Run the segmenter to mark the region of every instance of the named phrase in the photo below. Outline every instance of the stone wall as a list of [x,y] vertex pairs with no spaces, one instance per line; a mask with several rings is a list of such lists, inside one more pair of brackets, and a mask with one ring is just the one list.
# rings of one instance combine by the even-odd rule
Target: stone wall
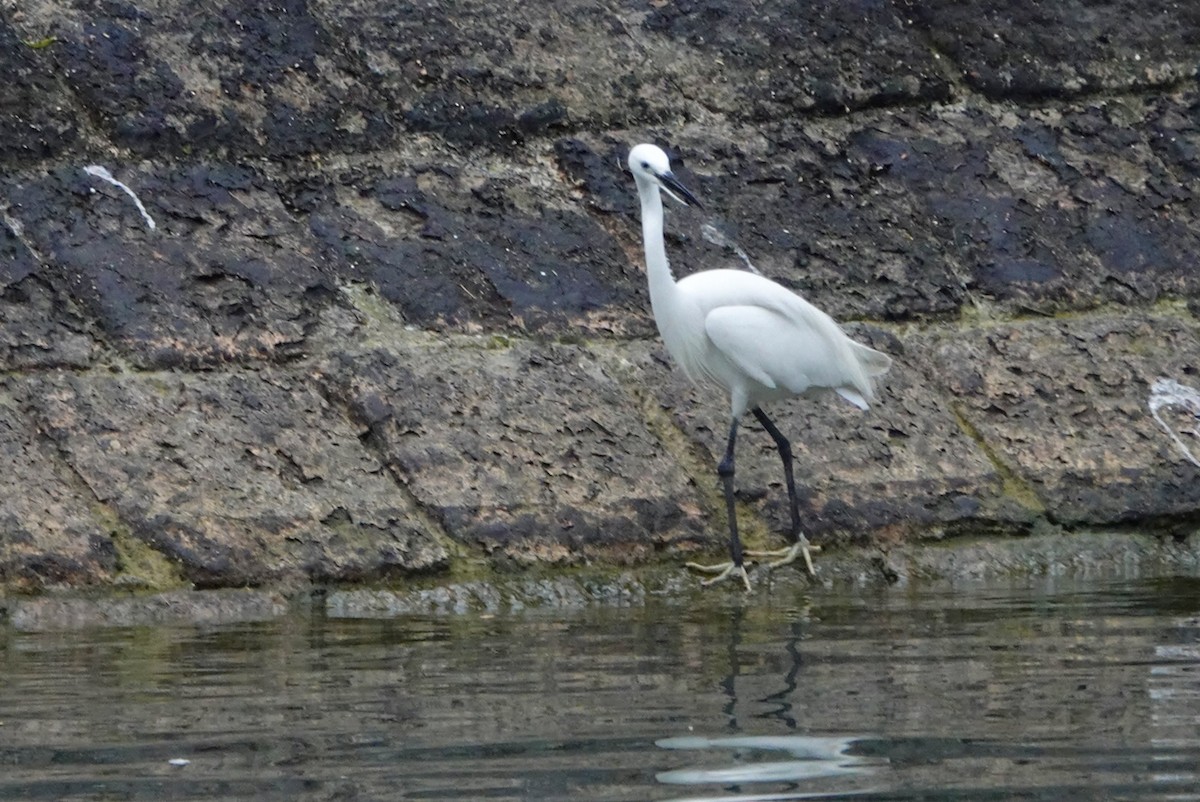
[[[663,143],[708,211],[668,210],[668,248],[678,273],[741,262],[722,238],[737,242],[759,270],[799,291],[898,361],[871,413],[832,403],[788,403],[777,417],[794,441],[805,519],[819,542],[877,546],[957,535],[1129,527],[1182,538],[1200,529],[1200,470],[1148,408],[1159,377],[1184,387],[1183,403],[1159,407],[1159,418],[1198,456],[1197,414],[1185,393],[1200,393],[1200,9],[1182,3],[909,1],[568,0],[558,3],[192,0],[5,0],[0,5],[0,520],[0,587],[244,585],[391,580],[429,573],[461,578],[517,565],[645,564],[723,548],[724,524],[712,462],[723,446],[726,401],[695,390],[669,368],[649,317],[634,193],[623,153],[639,140]],[[788,518],[772,441],[750,430],[739,443],[741,509],[750,543],[777,543]]]

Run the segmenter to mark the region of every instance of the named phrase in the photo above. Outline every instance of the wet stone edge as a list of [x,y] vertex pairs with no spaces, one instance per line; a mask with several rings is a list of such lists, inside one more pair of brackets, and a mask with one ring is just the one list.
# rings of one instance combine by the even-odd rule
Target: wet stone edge
[[0,596],[0,627],[27,632],[142,626],[223,626],[264,622],[303,612],[335,618],[360,619],[431,615],[517,614],[536,610],[566,612],[592,606],[627,607],[662,601],[681,605],[790,603],[819,600],[821,595],[845,590],[910,592],[1052,578],[1102,582],[1174,576],[1200,576],[1200,533],[1180,539],[1125,532],[1045,533],[1001,540],[963,538],[940,544],[907,544],[888,549],[851,548],[823,556],[816,579],[789,568],[769,574],[755,567],[751,573],[754,589],[749,595],[734,585],[701,588],[698,579],[680,568],[659,566],[618,572],[591,568],[551,575],[536,571],[477,580],[433,582],[417,587],[179,590],[147,595],[97,595],[65,591],[33,596]]

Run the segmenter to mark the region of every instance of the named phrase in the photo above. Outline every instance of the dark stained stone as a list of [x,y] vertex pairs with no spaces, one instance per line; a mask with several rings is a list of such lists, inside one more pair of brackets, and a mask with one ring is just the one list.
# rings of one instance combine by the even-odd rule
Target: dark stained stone
[[95,355],[96,345],[89,332],[89,322],[81,316],[65,296],[65,292],[49,283],[39,259],[26,241],[24,224],[7,208],[0,211],[0,370],[6,371],[26,368],[60,366],[85,367]]
[[875,106],[947,100],[951,87],[919,35],[910,30],[891,3],[883,0],[819,0],[812,2],[777,0],[755,3],[730,3],[723,0],[684,0],[680,2],[654,3],[642,26],[647,30],[678,39],[740,75],[737,90],[744,105],[738,112],[753,120],[764,123],[801,110],[838,113]]
[[0,165],[22,165],[61,155],[74,147],[79,133],[78,113],[56,76],[51,51],[60,45],[56,40],[46,35],[26,40],[0,14],[0,72],[5,78],[0,84]]
[[31,243],[46,263],[37,272],[37,281],[94,320],[99,331],[137,365],[151,367],[183,365],[200,366],[229,361],[290,359],[302,351],[305,327],[319,308],[331,300],[334,284],[307,252],[312,249],[308,233],[287,215],[264,181],[251,172],[222,166],[201,166],[158,172],[115,171],[137,195],[158,227],[151,230],[125,192],[77,168],[61,168],[42,178],[11,182],[2,187],[11,202],[7,215],[23,230],[23,243]]
[[1190,3],[1147,3],[1136,0],[1073,0],[1051,3],[1027,2],[996,3],[979,0],[903,0],[896,5],[929,35],[935,46],[958,64],[967,83],[991,96],[1030,99],[1067,96],[1078,93],[1151,87],[1171,87],[1182,81],[1194,79],[1200,54],[1200,8]]
[[[609,233],[575,207],[548,204],[549,198],[532,198],[520,175],[496,177],[475,187],[459,169],[422,167],[409,173],[376,175],[361,171],[355,177],[360,189],[353,205],[339,201],[336,191],[315,202],[309,226],[333,270],[346,277],[372,282],[383,298],[395,305],[406,322],[425,328],[475,331],[480,325],[493,329],[545,333],[648,333],[644,279]],[[531,201],[539,206],[535,215],[526,210]]]
[[379,93],[374,77],[357,52],[342,46],[305,0],[289,0],[268,4],[241,2],[145,8],[87,0],[78,0],[47,14],[55,23],[53,34],[61,41],[48,51],[70,88],[81,97],[114,142],[149,157],[168,152],[244,153],[282,159],[339,149],[354,151],[385,144],[394,134],[390,108]]

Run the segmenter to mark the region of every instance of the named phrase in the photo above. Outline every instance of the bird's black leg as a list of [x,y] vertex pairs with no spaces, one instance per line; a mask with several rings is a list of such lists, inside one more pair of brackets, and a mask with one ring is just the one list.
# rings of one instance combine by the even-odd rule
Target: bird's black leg
[[731,576],[740,577],[749,592],[751,588],[744,564],[744,555],[741,541],[738,533],[734,489],[735,460],[734,456],[737,431],[739,421],[735,418],[731,423],[725,454],[717,469],[723,485],[728,518],[731,562],[710,566],[688,562],[687,567],[697,570],[718,575],[702,583],[708,585]]
[[732,563],[739,568],[743,566],[743,550],[738,532],[736,515],[734,479],[735,469],[735,448],[736,438],[739,421],[735,418],[732,422],[729,433],[725,455],[717,467],[717,471],[723,484],[730,535],[730,551]]
[[792,542],[796,541],[800,532],[800,521],[793,469],[793,455],[791,449],[790,442],[774,424],[760,407],[754,407],[752,412],[758,421],[775,442],[783,464],[791,518],[791,525],[790,538]]
[[784,558],[770,566],[776,567],[790,563],[802,554],[810,573],[815,573],[812,564],[810,551],[819,551],[818,547],[810,545],[801,530],[800,518],[793,469],[793,457],[789,441],[774,424],[760,407],[754,407],[751,412],[775,442],[783,464],[791,519],[790,539],[792,544],[789,548],[776,552],[757,552],[756,556],[776,556]]

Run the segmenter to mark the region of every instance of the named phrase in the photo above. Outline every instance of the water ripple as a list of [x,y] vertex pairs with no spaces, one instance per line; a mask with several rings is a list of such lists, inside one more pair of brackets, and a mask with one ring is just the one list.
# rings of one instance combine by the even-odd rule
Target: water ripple
[[405,616],[364,620],[293,616],[215,625],[84,628],[68,632],[0,632],[0,799],[517,800],[919,800],[1197,800],[1200,777],[1200,582],[1177,581],[845,595],[815,592],[810,598],[745,600],[715,594],[685,603],[658,601],[639,607],[447,618]]

